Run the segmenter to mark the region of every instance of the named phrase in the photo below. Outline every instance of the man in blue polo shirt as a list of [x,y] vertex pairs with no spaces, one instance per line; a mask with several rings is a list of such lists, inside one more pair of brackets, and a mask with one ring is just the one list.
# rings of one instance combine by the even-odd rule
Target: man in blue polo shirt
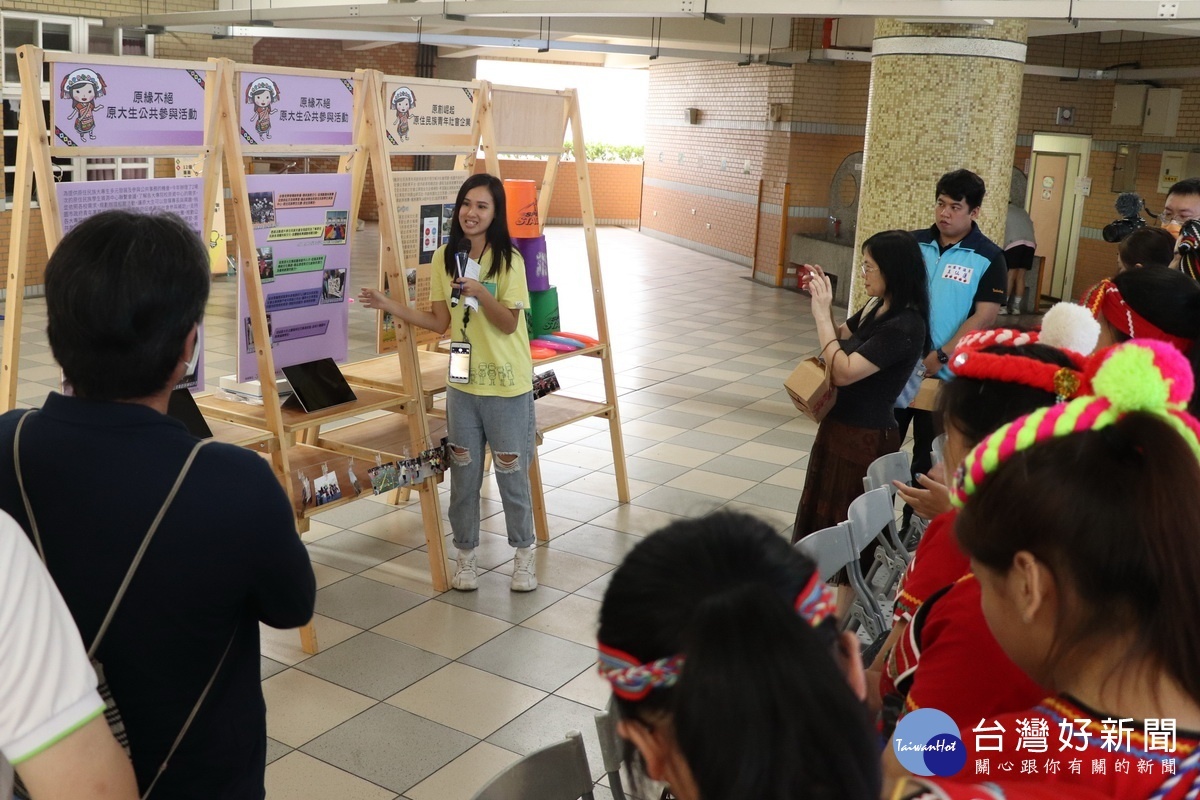
[[[922,361],[927,375],[947,380],[952,376],[946,364],[959,339],[971,331],[992,327],[1006,295],[1006,267],[1003,250],[982,233],[976,222],[986,190],[984,181],[972,171],[960,169],[942,175],[936,186],[935,224],[928,229],[913,231],[925,258],[930,298],[930,332],[933,348]],[[928,472],[931,465],[930,451],[935,433],[932,412],[900,407],[896,412],[902,440],[912,420],[914,441],[912,475]]]

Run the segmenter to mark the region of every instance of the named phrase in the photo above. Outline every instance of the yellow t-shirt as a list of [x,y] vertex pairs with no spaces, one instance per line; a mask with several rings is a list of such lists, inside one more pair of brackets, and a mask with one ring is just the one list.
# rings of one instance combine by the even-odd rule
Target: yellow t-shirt
[[[470,382],[463,384],[451,384],[452,388],[479,396],[514,397],[532,391],[532,360],[525,317],[530,303],[523,259],[517,250],[513,248],[511,268],[494,275],[488,274],[492,264],[492,251],[489,247],[480,259],[481,272],[480,281],[505,308],[520,309],[522,313],[512,334],[504,334],[492,324],[481,310],[471,312],[465,331],[465,339],[471,343]],[[457,307],[450,307],[448,301],[452,290],[451,279],[445,268],[446,247],[442,246],[434,254],[431,265],[430,302],[446,302],[450,312],[450,336],[453,341],[464,341],[463,317],[467,306],[461,301]]]

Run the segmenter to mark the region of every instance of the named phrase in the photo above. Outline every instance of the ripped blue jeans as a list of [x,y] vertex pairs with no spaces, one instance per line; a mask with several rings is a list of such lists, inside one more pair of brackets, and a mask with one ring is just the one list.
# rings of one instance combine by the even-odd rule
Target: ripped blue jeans
[[451,496],[448,514],[455,546],[461,549],[470,549],[478,546],[480,534],[480,492],[484,471],[484,444],[491,446],[493,467],[502,499],[509,544],[515,547],[527,547],[534,543],[531,495],[528,466],[535,444],[535,418],[532,392],[514,397],[478,396],[447,387],[448,461],[451,473]]

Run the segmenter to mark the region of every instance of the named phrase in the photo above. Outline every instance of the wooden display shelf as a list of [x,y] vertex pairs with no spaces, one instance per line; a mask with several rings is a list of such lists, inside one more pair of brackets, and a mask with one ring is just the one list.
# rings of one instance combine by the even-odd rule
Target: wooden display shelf
[[[293,402],[288,402],[281,406],[283,433],[290,437],[300,431],[377,410],[404,411],[411,398],[403,395],[360,386],[355,392],[357,399],[352,402],[339,405],[311,413],[305,412]],[[197,404],[206,416],[217,420],[260,429],[268,429],[265,407],[209,396],[197,398]]]
[[242,447],[252,448],[261,452],[272,452],[277,449],[278,445],[274,435],[270,432],[259,428],[255,428],[216,419],[206,419],[215,441]]
[[445,420],[429,419],[429,440],[414,445],[409,428],[409,419],[406,415],[390,414],[340,427],[321,435],[315,444],[319,447],[365,460],[373,466],[376,453],[387,459],[415,458],[424,450],[436,445],[446,434]]
[[[305,518],[338,507],[370,493],[370,482],[365,470],[374,465],[373,461],[360,463],[355,471],[361,485],[367,488],[359,494],[354,491],[348,474],[349,458],[343,454],[311,445],[296,444],[288,447],[289,463],[289,473],[286,477],[290,485],[295,513],[298,518]],[[304,506],[302,487],[297,473],[302,471],[308,477],[311,486],[322,474],[322,464],[326,465],[331,473],[335,473],[342,494],[342,498],[317,506],[314,501]],[[317,489],[313,485],[314,497]]]
[[562,352],[550,357],[534,360],[533,364],[535,368],[569,358],[580,356],[588,356],[598,358],[603,358],[606,354],[608,344],[602,343],[597,345],[583,348],[568,352]]
[[[344,365],[341,370],[348,383],[353,385],[406,394],[400,363],[395,354]],[[422,392],[427,399],[427,406],[432,396],[444,392],[446,388],[449,357],[447,353],[422,350],[417,351],[421,377]]]
[[541,434],[595,416],[605,417],[612,411],[612,406],[602,403],[555,393],[543,396],[535,401],[536,430]]
[[[604,403],[568,396],[556,392],[542,397],[535,400],[535,425],[539,443],[543,434],[552,430],[569,425],[590,417],[608,417],[613,407]],[[434,409],[436,413],[445,414],[445,401],[440,397]]]

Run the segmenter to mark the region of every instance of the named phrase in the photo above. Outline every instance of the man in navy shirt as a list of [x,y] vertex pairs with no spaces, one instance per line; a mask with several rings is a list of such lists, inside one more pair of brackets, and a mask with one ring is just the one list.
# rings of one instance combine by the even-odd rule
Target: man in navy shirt
[[[165,414],[170,394],[191,361],[210,286],[207,252],[198,235],[176,216],[107,211],[72,228],[52,254],[45,271],[49,344],[72,389],[71,397],[53,392],[39,411],[12,411],[0,419],[0,506],[33,534],[14,468],[13,448],[17,424],[23,420],[19,445],[21,475],[48,568],[87,647],[91,645],[138,550],[197,441],[182,423]],[[295,530],[291,507],[268,462],[252,451],[213,442],[200,449],[158,527],[96,652],[124,720],[140,794],[146,792],[210,679],[211,687],[155,788],[155,798],[259,800],[264,796],[265,706],[259,675],[259,622],[286,629],[307,623],[314,611],[315,581],[308,555]]]

